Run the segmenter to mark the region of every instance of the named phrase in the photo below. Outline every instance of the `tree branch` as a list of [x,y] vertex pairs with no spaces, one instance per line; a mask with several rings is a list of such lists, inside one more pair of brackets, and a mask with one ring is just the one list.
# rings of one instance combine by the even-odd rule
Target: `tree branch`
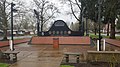
[[78,3],[77,0],[75,0],[75,1],[77,5],[81,12],[82,9]]
[[80,21],[75,14],[73,10],[72,4],[70,0],[69,0],[71,8],[72,13],[77,20]]

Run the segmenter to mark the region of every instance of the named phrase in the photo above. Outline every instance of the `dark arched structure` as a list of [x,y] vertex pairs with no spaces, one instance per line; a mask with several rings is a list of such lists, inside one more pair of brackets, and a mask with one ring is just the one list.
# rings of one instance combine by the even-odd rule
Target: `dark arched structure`
[[[42,33],[44,37],[45,36],[82,36],[80,32],[78,31],[73,31],[70,29],[69,28],[66,23],[62,20],[58,20],[54,22],[54,23],[48,31]],[[40,33],[41,35],[41,32]]]

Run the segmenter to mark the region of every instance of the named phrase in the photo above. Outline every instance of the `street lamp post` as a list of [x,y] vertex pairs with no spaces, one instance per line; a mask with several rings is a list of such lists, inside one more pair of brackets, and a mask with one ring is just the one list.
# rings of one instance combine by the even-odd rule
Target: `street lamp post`
[[13,12],[18,11],[12,7],[16,6],[15,5],[14,3],[11,3],[11,50],[14,51],[14,44],[13,31]]
[[102,1],[100,0],[98,0],[98,6],[99,4],[98,9],[98,16],[99,28],[99,49],[101,52],[101,40],[102,38],[100,30],[102,29],[100,29],[101,25],[101,7]]
[[39,18],[39,14],[34,8],[34,13],[36,14],[37,22],[37,36],[39,36],[39,22],[40,24]]
[[37,20],[37,36],[39,36],[39,20]]

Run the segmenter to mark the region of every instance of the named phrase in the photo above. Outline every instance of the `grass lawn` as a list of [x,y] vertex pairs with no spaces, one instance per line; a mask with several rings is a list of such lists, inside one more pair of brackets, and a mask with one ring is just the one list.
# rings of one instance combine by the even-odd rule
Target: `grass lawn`
[[73,67],[75,66],[67,65],[62,65],[59,67]]
[[120,36],[116,36],[116,39],[120,40]]
[[9,67],[9,65],[4,63],[0,63],[0,67]]

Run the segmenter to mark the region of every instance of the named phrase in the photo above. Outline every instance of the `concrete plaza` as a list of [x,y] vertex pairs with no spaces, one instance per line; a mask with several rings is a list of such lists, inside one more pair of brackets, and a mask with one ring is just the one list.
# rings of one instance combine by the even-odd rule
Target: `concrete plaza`
[[[62,61],[64,58],[64,57],[63,53],[66,52],[80,52],[84,55],[85,55],[87,51],[88,50],[94,50],[95,48],[90,46],[76,45],[61,45],[60,44],[59,49],[55,49],[54,50],[53,45],[29,45],[26,43],[22,43],[24,44],[15,45],[15,51],[19,51],[20,53],[18,55],[18,61],[12,64],[10,64],[10,67],[60,67],[60,65]],[[80,61],[81,61],[84,61],[85,58],[86,60],[86,57],[84,56],[83,55],[82,60],[80,57]],[[10,48],[7,47],[3,47],[2,50],[6,50]],[[75,58],[73,57],[72,56],[73,60],[75,60],[77,59],[73,59]]]

